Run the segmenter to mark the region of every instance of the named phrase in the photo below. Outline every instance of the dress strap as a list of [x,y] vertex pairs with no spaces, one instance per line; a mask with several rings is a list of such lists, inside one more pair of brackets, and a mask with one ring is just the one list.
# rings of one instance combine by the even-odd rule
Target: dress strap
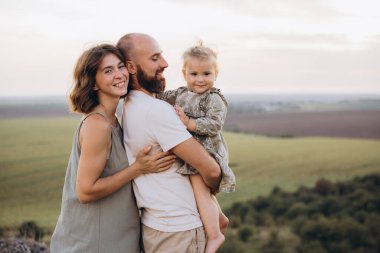
[[[89,117],[96,114],[100,115],[105,118],[108,123],[107,118],[104,114],[97,112],[92,112],[84,116],[81,120],[79,127],[79,130],[82,126],[84,121]],[[113,128],[113,127],[110,123],[111,128]]]
[[[106,119],[107,121],[107,117],[103,114],[98,112],[92,112],[88,114],[83,117],[79,125],[77,132],[78,140],[77,144],[80,150],[80,148],[81,148],[79,140],[79,137],[80,131],[84,121],[89,117],[96,114],[100,115]],[[110,123],[111,129],[113,128],[111,124]],[[112,134],[111,135],[112,137]]]
[[[85,120],[89,117],[96,114],[100,115],[104,118],[105,118],[108,123],[108,119],[104,114],[97,112],[92,112],[83,117],[80,124],[82,125]],[[118,128],[120,125],[118,120],[116,118],[116,126],[114,126],[110,123],[109,123],[112,128]]]
[[90,116],[96,114],[100,115],[106,119],[107,121],[107,117],[101,113],[97,112],[92,112],[90,113],[83,117],[84,118],[80,121],[82,122],[88,118]]

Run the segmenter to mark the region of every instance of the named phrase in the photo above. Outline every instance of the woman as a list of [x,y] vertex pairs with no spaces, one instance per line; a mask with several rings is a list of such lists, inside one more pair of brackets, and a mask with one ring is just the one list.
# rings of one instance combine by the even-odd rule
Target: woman
[[147,155],[151,147],[147,147],[139,153],[135,163],[129,166],[127,158],[122,141],[122,132],[115,114],[119,99],[127,93],[129,75],[124,63],[124,58],[117,48],[111,45],[103,44],[92,48],[84,52],[77,62],[74,72],[74,87],[70,94],[71,109],[75,112],[82,113],[83,117],[76,131],[65,179],[62,200],[61,213],[51,240],[51,253],[66,252],[116,253],[120,252],[139,253],[140,223],[138,212],[131,187],[131,180],[140,175],[146,173],[159,172],[167,169],[173,164],[175,157],[166,153]]

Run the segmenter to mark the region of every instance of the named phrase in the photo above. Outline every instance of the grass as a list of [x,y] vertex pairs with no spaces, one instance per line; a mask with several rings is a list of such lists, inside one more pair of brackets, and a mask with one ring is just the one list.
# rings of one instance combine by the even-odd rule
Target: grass
[[312,137],[304,138],[273,138],[243,134],[229,133],[225,133],[225,137],[228,143],[230,155],[230,164],[234,171],[237,177],[237,192],[229,194],[220,194],[219,199],[221,206],[226,207],[237,201],[251,199],[261,195],[266,195],[276,186],[289,191],[295,190],[302,185],[309,186],[313,185],[316,181],[322,177],[332,180],[343,180],[350,179],[356,176],[372,173],[380,173],[380,140],[374,140],[353,139],[331,138]]
[[[303,185],[313,185],[321,176],[333,180],[345,180],[356,176],[375,172],[380,173],[380,141],[370,140],[323,138],[270,138],[258,136],[234,133],[224,133],[229,146],[230,156],[230,163],[237,177],[237,192],[229,194],[222,193],[218,195],[222,207],[227,207],[235,201],[245,200],[269,193],[275,185],[287,190],[294,190]],[[25,220],[34,220],[42,227],[53,228],[57,220],[60,208],[62,187],[73,136],[75,128],[78,123],[78,118],[70,118],[32,118],[0,120],[0,226],[17,226]]]
[[60,208],[60,201],[64,177],[74,131],[78,118],[39,118],[4,120],[0,120],[0,200],[1,204],[0,211],[0,225],[15,226],[26,220],[36,220],[41,226],[52,227],[56,221]]

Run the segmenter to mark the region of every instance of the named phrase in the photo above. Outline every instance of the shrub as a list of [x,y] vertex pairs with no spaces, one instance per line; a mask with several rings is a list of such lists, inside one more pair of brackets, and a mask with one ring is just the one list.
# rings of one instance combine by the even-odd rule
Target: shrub
[[43,230],[33,221],[27,221],[23,223],[22,223],[18,230],[19,232],[19,237],[26,238],[30,238],[35,240],[36,241],[41,241],[42,237],[43,239],[44,234]]
[[227,233],[225,242],[218,251],[218,253],[244,253],[244,248],[242,244],[237,237],[229,233]]
[[249,238],[253,235],[253,230],[252,228],[248,226],[245,226],[241,228],[238,231],[238,235],[241,241],[246,242],[247,242]]

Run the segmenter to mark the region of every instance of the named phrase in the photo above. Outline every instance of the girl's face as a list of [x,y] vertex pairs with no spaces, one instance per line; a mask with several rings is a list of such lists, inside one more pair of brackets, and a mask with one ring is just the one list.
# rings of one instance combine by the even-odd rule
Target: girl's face
[[200,59],[193,57],[189,57],[185,68],[183,72],[184,77],[187,83],[187,87],[193,92],[198,94],[202,94],[212,88],[216,79],[216,75],[217,75],[215,67],[215,62],[210,59]]
[[128,86],[129,74],[125,65],[116,55],[110,53],[104,57],[99,66],[96,75],[96,83],[94,89],[98,90],[99,96],[101,92],[102,93],[111,96],[120,97],[126,94]]

